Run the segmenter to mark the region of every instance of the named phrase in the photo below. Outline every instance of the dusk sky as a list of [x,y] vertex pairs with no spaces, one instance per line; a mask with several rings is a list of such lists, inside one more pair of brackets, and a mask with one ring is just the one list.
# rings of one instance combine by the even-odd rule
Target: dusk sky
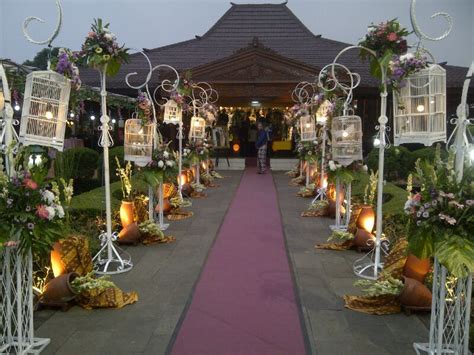
[[[64,17],[63,28],[53,45],[78,49],[88,31],[93,18],[100,17],[111,23],[111,29],[126,46],[137,48],[153,48],[193,38],[197,35],[203,35],[232,5],[226,0],[62,0]],[[313,33],[320,34],[324,37],[350,43],[356,43],[365,33],[368,24],[397,17],[402,24],[411,29],[409,17],[410,0],[289,0],[288,6]],[[474,57],[474,0],[417,0],[417,16],[422,29],[431,36],[437,36],[445,30],[446,25],[443,19],[429,19],[432,14],[439,11],[448,12],[453,17],[454,27],[449,37],[441,42],[425,42],[425,46],[432,51],[439,62],[446,61],[453,65],[468,66]],[[56,9],[54,0],[0,0],[0,58],[9,58],[20,63],[31,58],[42,47],[26,42],[21,29],[23,20],[28,16],[37,16],[45,20],[46,24],[31,24],[32,35],[36,39],[44,40],[56,23]],[[234,0],[235,3],[281,3],[281,0],[247,1]],[[415,38],[411,35],[410,39],[413,43]]]

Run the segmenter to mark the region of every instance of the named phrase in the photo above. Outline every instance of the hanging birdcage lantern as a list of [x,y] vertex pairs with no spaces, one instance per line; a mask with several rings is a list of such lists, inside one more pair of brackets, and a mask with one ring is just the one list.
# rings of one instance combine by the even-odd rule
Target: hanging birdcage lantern
[[191,123],[190,127],[189,138],[191,140],[201,140],[205,138],[205,133],[206,123],[204,119],[200,117],[194,116],[191,119]]
[[316,132],[316,127],[314,119],[309,114],[302,116],[300,119],[300,127],[301,141],[311,141],[316,140],[317,137]]
[[166,102],[164,112],[164,123],[173,124],[179,124],[182,120],[182,108],[178,105],[176,101],[175,101],[171,99]]
[[62,151],[67,120],[68,106],[71,87],[70,80],[57,72],[49,71],[38,71],[28,74],[26,79],[23,106],[20,129],[20,142],[26,145],[38,145],[55,148]]
[[353,115],[351,116],[341,116],[333,118],[331,131],[332,139],[332,156],[333,160],[344,166],[348,166],[353,162],[357,160],[362,160],[363,156],[362,145],[362,126],[361,117]]
[[399,93],[394,91],[394,98],[393,102],[394,114],[394,144],[397,145],[408,143],[419,143],[429,146],[436,142],[446,142],[447,135],[446,110],[446,70],[437,64],[432,64],[407,78],[405,87],[401,88]]
[[149,163],[152,159],[153,146],[154,124],[152,123],[143,124],[142,119],[129,119],[125,122],[124,157],[125,160],[135,162],[136,165],[140,166],[144,166]]

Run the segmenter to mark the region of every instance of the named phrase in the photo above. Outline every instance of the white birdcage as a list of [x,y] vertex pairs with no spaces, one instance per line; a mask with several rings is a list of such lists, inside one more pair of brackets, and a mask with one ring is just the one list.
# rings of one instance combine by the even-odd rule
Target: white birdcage
[[68,106],[71,87],[70,80],[58,73],[51,71],[38,71],[28,74],[26,81],[20,129],[20,142],[26,145],[38,145],[55,148],[62,151],[67,120]]
[[124,157],[125,161],[132,161],[139,166],[144,166],[152,160],[153,145],[154,127],[154,123],[142,124],[142,119],[128,119],[125,123]]
[[301,141],[311,141],[316,140],[317,136],[316,131],[315,119],[314,121],[313,117],[308,114],[309,115],[305,115],[300,118],[300,127]]
[[333,160],[344,166],[349,166],[353,161],[362,160],[363,156],[362,145],[362,124],[360,116],[350,115],[352,116],[341,116],[333,118],[332,123],[331,136],[332,134],[332,156]]
[[189,139],[192,140],[196,140],[203,139],[205,138],[205,134],[206,122],[203,118],[195,116],[191,117],[191,122],[189,134]]
[[397,145],[408,143],[421,143],[426,146],[430,146],[436,142],[446,142],[447,135],[446,128],[446,73],[445,69],[438,65],[432,64],[407,78],[405,87],[401,88],[399,93],[394,92],[393,109],[394,107],[394,144]]
[[166,102],[165,106],[164,115],[164,123],[175,124],[179,124],[182,120],[182,108],[173,100],[171,99]]

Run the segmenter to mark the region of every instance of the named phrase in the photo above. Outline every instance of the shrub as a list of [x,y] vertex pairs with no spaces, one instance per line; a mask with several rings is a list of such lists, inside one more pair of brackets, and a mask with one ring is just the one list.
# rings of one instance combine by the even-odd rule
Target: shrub
[[[406,179],[409,174],[413,171],[415,160],[412,153],[406,148],[402,146],[392,146],[385,150],[384,173],[384,177],[390,181],[394,181],[402,179]],[[379,149],[374,147],[368,155],[367,160],[367,164],[370,169],[377,171],[378,167]]]
[[58,153],[55,160],[55,169],[56,179],[61,177],[68,181],[71,178],[81,180],[89,180],[93,178],[97,167],[97,163],[99,159],[99,155],[95,150],[84,147],[80,147],[76,148],[72,148]]
[[[436,151],[436,147],[426,147],[413,151],[412,153],[414,161],[415,161],[419,159],[423,160],[427,160],[432,163],[435,159]],[[441,157],[442,159],[447,158],[448,153],[445,149],[441,149],[440,151],[441,153]]]
[[[124,146],[117,146],[109,149],[109,161],[110,181],[113,182],[121,180],[116,174],[117,164],[115,158],[116,156],[123,167],[124,163]],[[99,157],[98,168],[98,173],[100,181],[103,181],[103,154]]]

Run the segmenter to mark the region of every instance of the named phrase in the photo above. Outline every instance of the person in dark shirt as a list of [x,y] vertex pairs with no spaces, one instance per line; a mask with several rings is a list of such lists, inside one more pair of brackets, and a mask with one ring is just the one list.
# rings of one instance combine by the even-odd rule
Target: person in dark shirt
[[257,161],[258,173],[260,174],[264,174],[266,169],[267,147],[268,137],[267,132],[264,128],[263,124],[260,122],[258,122],[257,127],[258,131],[257,136],[256,146],[257,150]]

